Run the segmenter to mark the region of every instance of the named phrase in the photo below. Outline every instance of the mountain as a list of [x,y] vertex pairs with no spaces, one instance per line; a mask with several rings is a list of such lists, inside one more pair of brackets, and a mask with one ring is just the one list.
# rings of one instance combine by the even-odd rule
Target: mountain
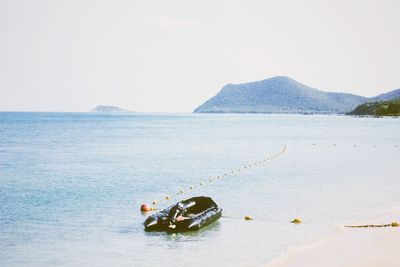
[[363,115],[384,116],[399,116],[400,114],[400,98],[399,98],[387,101],[374,102],[370,102],[357,106],[353,111],[348,113],[348,115]]
[[129,111],[122,109],[116,106],[112,106],[101,105],[97,106],[93,109],[92,108],[91,112],[111,113],[114,113],[129,112]]
[[[312,114],[343,114],[352,110],[359,105],[367,102],[369,98],[352,94],[321,91],[307,86],[285,76],[279,76],[268,79],[254,82],[239,84],[228,84],[222,88],[218,94],[207,101],[194,110],[195,113],[289,113]],[[390,97],[392,93],[380,95],[381,98]],[[392,94],[398,94],[394,90]]]
[[396,89],[396,90],[391,91],[387,93],[381,94],[375,97],[370,98],[369,101],[384,101],[391,100],[396,98],[400,98],[400,89]]

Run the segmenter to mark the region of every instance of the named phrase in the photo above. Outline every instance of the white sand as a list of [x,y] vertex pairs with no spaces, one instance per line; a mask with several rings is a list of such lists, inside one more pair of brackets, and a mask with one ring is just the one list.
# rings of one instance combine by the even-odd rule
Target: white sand
[[[306,248],[302,248],[294,249],[285,256],[266,265],[268,267],[364,267],[400,267],[400,227],[386,227],[384,228],[345,228],[343,232],[320,243]],[[359,221],[353,224],[385,224],[394,221],[400,221],[400,210],[396,209],[382,214],[376,219],[369,219],[362,222]]]

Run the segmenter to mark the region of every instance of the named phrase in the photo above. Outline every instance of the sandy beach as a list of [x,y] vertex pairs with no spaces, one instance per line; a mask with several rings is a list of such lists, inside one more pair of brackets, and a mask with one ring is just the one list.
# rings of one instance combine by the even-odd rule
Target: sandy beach
[[[343,231],[321,241],[302,247],[290,249],[286,255],[267,264],[265,267],[311,267],[315,266],[334,267],[375,267],[379,266],[392,267],[400,266],[400,255],[399,251],[400,245],[400,227],[364,228],[347,228],[343,227]],[[374,219],[359,220],[343,224],[357,225],[372,224],[387,224],[400,219],[400,208],[388,210],[376,215]]]

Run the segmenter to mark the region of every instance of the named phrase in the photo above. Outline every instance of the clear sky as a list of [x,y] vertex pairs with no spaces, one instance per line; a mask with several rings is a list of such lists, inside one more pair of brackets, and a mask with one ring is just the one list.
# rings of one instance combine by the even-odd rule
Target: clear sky
[[326,1],[245,0],[241,1],[190,0],[112,0],[0,0],[0,110],[53,111],[86,111],[99,104],[112,105],[139,112],[190,112],[200,104],[217,93],[225,83],[239,83],[259,80],[279,75],[289,76],[307,85],[326,91],[339,91],[371,96],[400,87],[400,1],[395,0],[359,1],[344,0]]

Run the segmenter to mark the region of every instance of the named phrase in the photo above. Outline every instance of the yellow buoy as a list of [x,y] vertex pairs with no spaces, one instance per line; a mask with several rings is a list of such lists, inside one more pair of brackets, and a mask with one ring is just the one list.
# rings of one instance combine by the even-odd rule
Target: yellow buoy
[[300,219],[296,218],[292,220],[291,223],[298,224],[300,224],[302,221]]
[[245,216],[244,219],[247,220],[253,220],[253,217],[249,216]]
[[399,227],[399,223],[397,222],[392,222],[391,225],[393,227]]

